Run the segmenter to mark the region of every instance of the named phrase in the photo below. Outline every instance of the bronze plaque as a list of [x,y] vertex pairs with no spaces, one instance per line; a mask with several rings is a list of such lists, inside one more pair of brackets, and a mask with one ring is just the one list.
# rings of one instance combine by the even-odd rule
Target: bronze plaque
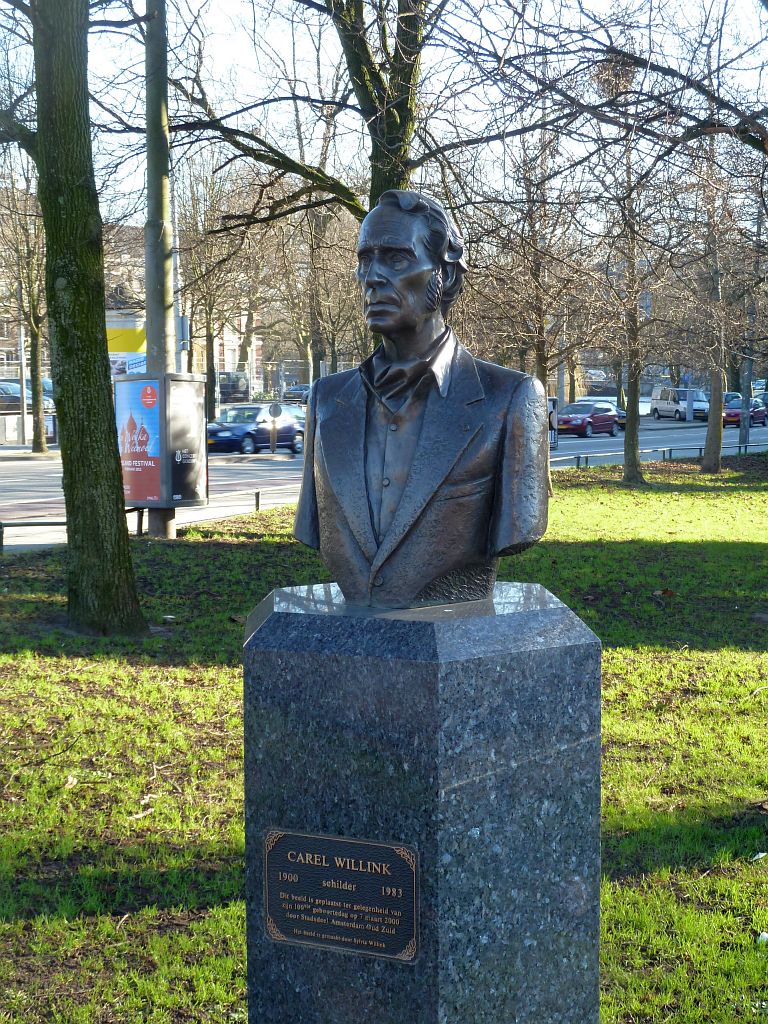
[[304,834],[273,829],[265,834],[264,847],[265,925],[267,934],[272,940],[392,959],[407,963],[415,962],[418,954],[418,853],[414,848],[397,843],[385,844],[362,840]]

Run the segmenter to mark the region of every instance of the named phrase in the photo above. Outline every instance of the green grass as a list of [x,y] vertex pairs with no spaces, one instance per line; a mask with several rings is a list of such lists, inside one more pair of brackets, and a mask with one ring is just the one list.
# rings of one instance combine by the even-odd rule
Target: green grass
[[[175,543],[135,541],[134,555],[146,612],[156,627],[147,639],[112,641],[73,635],[64,625],[62,553],[18,556],[0,564],[0,1024],[99,1024],[245,1021],[240,645],[245,614],[273,587],[328,578],[315,555],[291,541],[289,511],[271,511],[197,528]],[[501,577],[541,582],[571,606],[604,641],[604,850],[602,975],[604,1024],[714,1024],[768,1019],[768,947],[756,941],[768,928],[768,858],[751,859],[768,848],[768,458],[733,459],[720,478],[704,477],[684,462],[654,468],[647,488],[623,488],[614,468],[557,472],[547,539],[523,555],[502,563]]]

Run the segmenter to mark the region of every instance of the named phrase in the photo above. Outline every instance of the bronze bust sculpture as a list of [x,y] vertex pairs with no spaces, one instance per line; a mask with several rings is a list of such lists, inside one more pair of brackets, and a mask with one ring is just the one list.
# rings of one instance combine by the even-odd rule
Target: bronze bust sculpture
[[457,340],[444,318],[461,291],[465,268],[463,241],[450,215],[435,200],[420,193],[388,190],[362,223],[358,248],[358,279],[362,285],[366,322],[384,341],[359,368],[321,378],[313,385],[307,414],[304,475],[295,524],[295,537],[319,551],[348,602],[385,608],[484,599],[492,595],[499,555],[521,552],[543,536],[547,519],[547,403],[541,383],[533,377],[474,358]]

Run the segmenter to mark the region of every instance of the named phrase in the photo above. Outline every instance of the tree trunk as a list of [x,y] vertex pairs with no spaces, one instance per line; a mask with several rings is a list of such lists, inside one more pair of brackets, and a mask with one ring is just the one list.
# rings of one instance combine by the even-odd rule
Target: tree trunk
[[46,286],[53,378],[56,387],[68,536],[68,612],[73,626],[103,633],[144,631],[145,625],[139,605],[130,556],[106,336],[102,228],[92,162],[87,75],[88,0],[37,0],[32,12],[37,110],[36,156],[39,197],[47,241]]
[[41,351],[42,343],[40,318],[32,311],[28,322],[30,349],[30,370],[32,397],[33,435],[32,452],[43,454],[48,451],[46,438],[45,419],[43,404],[42,369],[42,355]]
[[669,368],[670,376],[670,380],[673,386],[678,387],[681,385],[681,368],[679,364],[670,364]]
[[623,482],[633,484],[645,484],[645,479],[642,473],[639,449],[639,428],[640,416],[639,412],[640,382],[642,370],[642,364],[639,347],[631,347],[629,355],[625,435],[624,440],[624,463]]
[[739,392],[741,388],[742,364],[742,358],[739,353],[729,352],[726,360],[727,390]]
[[617,405],[621,408],[626,409],[627,398],[623,384],[623,361],[620,357],[613,361],[612,367],[616,383],[616,387]]
[[240,343],[238,353],[237,370],[240,372],[248,372],[250,369],[250,353],[254,335],[255,313],[253,304],[249,301],[244,330]]
[[215,337],[211,313],[206,315],[205,330],[205,348],[207,385],[206,410],[208,422],[216,420],[216,397],[217,367]]
[[722,361],[724,356],[723,345],[723,330],[721,325],[719,331],[718,344],[716,354],[717,365],[711,370],[709,414],[706,437],[701,467],[701,472],[715,474],[721,472],[721,454],[723,435],[723,374]]
[[311,360],[311,380],[317,380],[321,375],[321,364],[326,358],[326,349],[320,307],[320,297],[311,277],[308,297],[310,334],[309,353]]

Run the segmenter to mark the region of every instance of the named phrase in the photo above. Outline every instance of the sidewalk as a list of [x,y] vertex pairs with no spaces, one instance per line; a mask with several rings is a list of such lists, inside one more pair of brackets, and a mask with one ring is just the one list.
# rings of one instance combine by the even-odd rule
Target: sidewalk
[[45,454],[33,453],[30,445],[0,444],[0,459],[32,461],[42,461],[60,459],[60,450],[58,444],[48,445],[49,451]]

